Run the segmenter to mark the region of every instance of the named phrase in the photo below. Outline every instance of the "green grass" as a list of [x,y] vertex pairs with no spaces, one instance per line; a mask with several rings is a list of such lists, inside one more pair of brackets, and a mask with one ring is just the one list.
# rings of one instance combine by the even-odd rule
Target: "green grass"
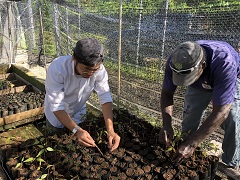
[[[158,81],[161,79],[163,79],[163,73],[159,71],[158,66],[147,67],[139,66],[131,64],[125,63],[122,62],[121,65],[120,71],[125,75],[133,77],[140,78],[144,80],[153,81]],[[109,71],[116,72],[118,71],[118,63],[110,60],[106,60],[105,62],[104,60],[104,65]]]

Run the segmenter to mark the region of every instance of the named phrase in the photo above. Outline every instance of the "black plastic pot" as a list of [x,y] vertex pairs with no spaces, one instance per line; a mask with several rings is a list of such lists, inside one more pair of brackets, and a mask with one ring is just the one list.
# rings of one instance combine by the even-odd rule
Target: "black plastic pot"
[[1,116],[4,117],[8,116],[8,110],[6,109],[2,109],[2,110],[1,114],[2,112]]
[[215,176],[218,168],[219,161],[219,157],[211,155],[208,157],[208,158],[211,165],[211,179],[214,179]]
[[201,164],[198,168],[199,175],[199,179],[204,180],[210,180],[211,178],[211,174],[209,177],[209,172],[208,168],[202,165]]

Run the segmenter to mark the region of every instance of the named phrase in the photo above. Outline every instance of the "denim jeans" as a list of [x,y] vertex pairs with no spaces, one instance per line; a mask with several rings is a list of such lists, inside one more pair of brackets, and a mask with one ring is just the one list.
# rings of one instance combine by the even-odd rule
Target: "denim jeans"
[[[224,131],[224,137],[222,145],[223,154],[222,155],[222,159],[227,165],[234,166],[240,166],[240,78],[237,78],[237,87],[235,95],[235,98],[228,116],[221,126]],[[205,111],[211,100],[212,92],[206,92],[190,87],[188,87],[185,94],[184,110],[183,114],[182,131],[184,134],[190,130],[190,135],[195,132],[198,128]]]

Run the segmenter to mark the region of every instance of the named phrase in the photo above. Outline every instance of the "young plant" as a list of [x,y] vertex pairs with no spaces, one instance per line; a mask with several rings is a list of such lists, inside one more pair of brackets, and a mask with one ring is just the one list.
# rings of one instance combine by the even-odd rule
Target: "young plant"
[[47,179],[45,178],[49,175],[48,174],[45,174],[41,175],[41,177],[37,180],[42,180]]
[[[23,156],[20,162],[16,164],[15,168],[19,168],[20,167],[21,168],[23,166],[24,158]],[[16,158],[17,158],[17,157],[16,156]]]
[[45,159],[45,153],[49,152],[54,151],[54,149],[50,147],[46,147],[47,143],[45,140],[46,140],[45,138],[41,138],[38,142],[38,140],[35,141],[34,145],[38,145],[36,146],[40,148],[40,150],[34,160],[38,161],[39,162],[39,166],[38,166],[37,170],[40,170],[41,168],[41,164],[46,161],[43,159],[42,160],[42,155],[43,153]]
[[214,151],[215,153],[219,150],[218,145],[219,144],[212,143],[207,144],[210,146],[208,147],[211,147]]
[[41,156],[44,152],[53,151],[54,151],[54,149],[50,147],[46,147],[47,143],[45,140],[47,139],[43,138],[39,139],[41,140],[36,140],[34,143],[35,146],[36,144],[38,148],[39,147],[41,149],[38,154],[37,157]]
[[174,133],[174,137],[171,145],[168,147],[167,148],[165,151],[165,152],[169,152],[172,151],[173,153],[177,153],[176,152],[179,146],[183,141],[183,138],[185,134],[181,133],[179,130],[175,130]]
[[172,162],[172,159],[174,155],[177,151],[179,147],[184,140],[184,137],[187,137],[189,133],[190,132],[184,133],[180,132],[182,131],[176,129],[174,132],[174,136],[173,139],[172,144],[169,145],[171,146],[166,147],[165,152]]
[[97,132],[97,140],[96,138],[97,144],[101,144],[103,141],[104,137],[102,136],[106,135],[107,137],[108,133],[108,132],[102,128],[99,129],[100,132]]

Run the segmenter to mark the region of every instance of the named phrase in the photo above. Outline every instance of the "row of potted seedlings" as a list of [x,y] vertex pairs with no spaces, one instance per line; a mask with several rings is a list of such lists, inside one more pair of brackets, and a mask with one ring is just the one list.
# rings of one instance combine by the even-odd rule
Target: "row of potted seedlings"
[[13,93],[2,95],[1,94],[0,103],[0,118],[2,118],[10,115],[15,114],[33,109],[41,107],[44,105],[44,93],[42,92],[21,92],[13,94]]
[[[108,152],[104,147],[103,149],[104,155],[102,156],[95,148],[86,148],[76,144],[73,140],[69,140],[71,136],[65,136],[66,139],[62,140],[53,135],[48,141],[48,143],[41,147],[39,144],[31,145],[32,146],[19,147],[20,152],[16,151],[10,155],[6,164],[9,172],[14,179],[23,178],[31,179],[38,178],[45,174],[51,179],[58,178],[65,178],[67,179],[75,177],[82,179],[134,179],[180,179],[178,180],[187,179],[213,179],[217,168],[218,159],[212,160],[213,156],[206,156],[200,151],[196,151],[196,154],[190,158],[177,165],[172,164],[167,156],[163,147],[156,145],[151,145],[146,143],[140,144],[135,143],[130,147],[132,140],[126,141],[127,146],[123,145],[113,152]],[[39,155],[42,150],[44,154]]]
[[5,81],[1,80],[0,81],[0,90],[2,90],[7,89],[11,87],[11,82],[9,81],[3,80]]

